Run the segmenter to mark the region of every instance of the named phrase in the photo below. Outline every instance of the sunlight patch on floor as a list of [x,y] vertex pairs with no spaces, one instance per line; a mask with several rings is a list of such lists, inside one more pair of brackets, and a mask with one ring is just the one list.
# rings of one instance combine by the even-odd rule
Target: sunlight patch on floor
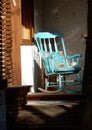
[[44,114],[50,117],[56,117],[67,112],[67,109],[64,108],[66,108],[70,109],[73,108],[74,105],[78,105],[78,101],[74,102],[76,101],[28,101],[27,104],[27,106],[31,106],[35,108]]
[[27,105],[66,105],[64,104],[71,105],[69,104],[74,105],[78,105],[79,101],[57,101],[59,100],[55,101],[49,100],[51,101],[27,101]]

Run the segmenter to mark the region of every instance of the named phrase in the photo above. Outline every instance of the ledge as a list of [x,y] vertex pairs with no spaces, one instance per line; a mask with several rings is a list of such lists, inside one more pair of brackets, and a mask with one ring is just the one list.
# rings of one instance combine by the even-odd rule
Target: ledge
[[26,96],[29,91],[31,86],[26,86],[28,85],[24,86],[23,86],[19,85],[21,86],[16,86],[8,87],[6,90],[6,114],[8,123],[16,119],[17,116],[19,111],[25,106],[26,102]]

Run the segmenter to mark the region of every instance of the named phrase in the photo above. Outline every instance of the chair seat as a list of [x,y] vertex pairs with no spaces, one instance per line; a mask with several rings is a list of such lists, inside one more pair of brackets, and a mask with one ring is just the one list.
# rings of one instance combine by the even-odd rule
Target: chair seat
[[73,73],[77,73],[82,70],[81,69],[80,67],[76,67],[74,68],[68,68],[60,69],[62,68],[58,69],[55,69],[55,73],[68,74]]
[[53,74],[51,71],[51,73],[47,73],[46,75],[50,75],[59,74],[63,75],[74,74],[78,73],[82,70],[81,69],[80,67],[75,67],[77,68],[73,68],[61,69],[62,68],[58,69],[60,68],[54,70]]

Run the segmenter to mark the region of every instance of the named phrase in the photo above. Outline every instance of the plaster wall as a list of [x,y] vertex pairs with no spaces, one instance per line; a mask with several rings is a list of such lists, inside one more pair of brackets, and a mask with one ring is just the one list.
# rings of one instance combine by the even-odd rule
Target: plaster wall
[[39,31],[42,31],[43,29],[43,19],[42,12],[42,8],[43,4],[42,6],[42,0],[34,0],[34,29],[35,33]]
[[64,38],[67,51],[67,54],[72,55],[76,53],[81,53],[82,55],[81,61],[80,64],[81,67],[84,68],[85,60],[85,48],[86,46],[85,41],[86,43],[85,39],[82,38],[82,34],[87,34],[87,0],[56,0],[45,0],[47,1],[42,1],[42,7],[43,25],[43,31],[51,31],[62,32],[64,34]]

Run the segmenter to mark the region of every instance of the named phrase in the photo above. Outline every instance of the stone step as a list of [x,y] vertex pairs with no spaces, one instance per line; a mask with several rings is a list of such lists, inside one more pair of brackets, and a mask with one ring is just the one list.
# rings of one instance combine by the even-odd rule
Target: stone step
[[52,93],[48,92],[47,93],[45,92],[37,92],[31,93],[31,92],[27,94],[26,99],[29,100],[78,100],[82,98],[82,96],[81,92],[74,92],[76,93],[70,92],[50,92]]

